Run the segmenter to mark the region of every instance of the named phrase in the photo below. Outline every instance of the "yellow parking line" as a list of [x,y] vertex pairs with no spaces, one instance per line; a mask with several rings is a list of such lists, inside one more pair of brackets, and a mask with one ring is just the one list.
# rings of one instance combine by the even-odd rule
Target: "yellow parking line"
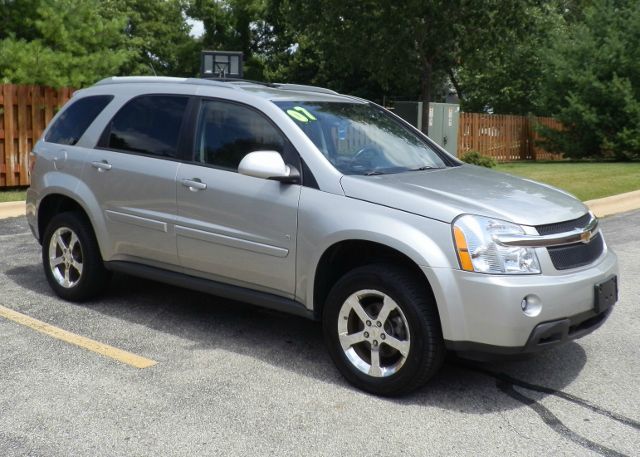
[[137,368],[147,368],[156,365],[156,361],[139,356],[134,354],[96,341],[64,330],[15,311],[0,305],[0,316],[12,321],[68,343],[72,344],[124,363]]

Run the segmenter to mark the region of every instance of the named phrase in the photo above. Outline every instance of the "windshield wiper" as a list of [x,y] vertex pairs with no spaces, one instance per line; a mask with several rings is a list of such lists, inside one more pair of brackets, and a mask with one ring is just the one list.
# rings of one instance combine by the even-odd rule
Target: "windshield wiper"
[[410,171],[422,171],[427,170],[438,169],[441,167],[425,166],[421,166],[421,167],[410,169]]
[[367,172],[363,175],[367,176],[380,175],[386,174],[385,173],[378,170],[372,170]]

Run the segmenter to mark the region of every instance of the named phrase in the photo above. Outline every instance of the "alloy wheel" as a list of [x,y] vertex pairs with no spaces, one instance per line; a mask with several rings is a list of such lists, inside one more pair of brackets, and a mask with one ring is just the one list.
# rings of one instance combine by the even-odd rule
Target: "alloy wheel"
[[57,283],[63,287],[68,289],[73,287],[81,280],[83,269],[83,256],[82,247],[76,233],[68,227],[59,227],[50,238],[49,247],[49,266],[52,274]]
[[338,316],[338,335],[340,344],[347,358],[353,366],[363,373],[373,377],[388,377],[398,372],[407,359],[411,344],[409,328],[406,317],[397,303],[391,297],[384,293],[373,289],[366,289],[354,293],[345,300],[340,309]]

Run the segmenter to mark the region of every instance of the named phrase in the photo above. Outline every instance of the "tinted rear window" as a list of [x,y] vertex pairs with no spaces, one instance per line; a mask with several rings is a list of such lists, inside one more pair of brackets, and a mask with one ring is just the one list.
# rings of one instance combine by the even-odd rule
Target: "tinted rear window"
[[79,99],[73,102],[67,107],[63,111],[48,131],[45,137],[45,141],[53,143],[68,145],[75,145],[79,140],[89,126],[112,99],[113,96],[90,96]]
[[107,146],[112,149],[169,157],[176,157],[180,130],[189,97],[179,96],[150,95],[138,97],[130,101],[116,114],[111,123]]

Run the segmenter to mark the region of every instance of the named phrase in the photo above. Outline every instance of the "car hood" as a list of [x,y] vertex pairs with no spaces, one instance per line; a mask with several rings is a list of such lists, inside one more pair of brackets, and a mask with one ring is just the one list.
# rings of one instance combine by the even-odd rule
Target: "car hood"
[[365,176],[346,175],[341,178],[341,183],[346,196],[390,207],[451,223],[458,215],[466,213],[498,218],[523,225],[539,225],[575,219],[585,214],[588,210],[586,206],[570,194],[548,185],[479,167],[465,164],[457,167],[383,175]]

